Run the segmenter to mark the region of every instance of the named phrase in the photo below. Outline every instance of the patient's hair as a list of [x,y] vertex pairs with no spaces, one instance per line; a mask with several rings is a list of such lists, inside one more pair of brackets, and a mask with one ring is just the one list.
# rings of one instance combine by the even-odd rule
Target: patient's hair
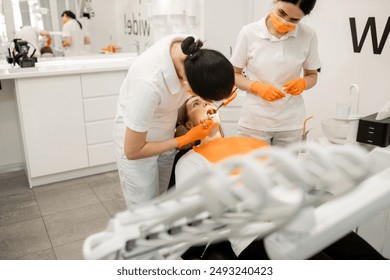
[[42,56],[54,56],[54,54],[52,48],[49,46],[45,46],[40,49],[41,55]]
[[217,101],[228,98],[230,95],[235,82],[234,68],[228,59],[220,52],[210,49],[201,49],[203,42],[199,40],[196,40],[192,37],[187,37],[181,44],[181,49],[187,56],[184,61],[184,68],[187,79],[193,91],[205,100],[213,100]]

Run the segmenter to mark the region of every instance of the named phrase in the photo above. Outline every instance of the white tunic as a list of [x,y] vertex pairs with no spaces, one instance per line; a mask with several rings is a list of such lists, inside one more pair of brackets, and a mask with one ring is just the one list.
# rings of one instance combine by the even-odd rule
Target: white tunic
[[[201,174],[206,170],[208,170],[212,165],[204,156],[198,153],[193,150],[190,150],[184,155],[180,158],[176,165],[175,172],[175,183],[176,189],[181,189],[186,183],[190,183],[191,177]],[[257,235],[252,235],[254,236],[249,236],[229,238],[234,252],[237,256],[251,243],[256,239]],[[242,232],[248,233],[245,225],[242,229]]]
[[80,27],[77,21],[73,19],[69,19],[67,23],[63,25],[63,37],[71,37],[72,40],[71,45],[65,48],[65,56],[74,56],[81,55],[85,54],[84,45],[84,32]]
[[147,50],[140,56],[136,59],[130,68],[124,81],[120,89],[115,124],[116,129],[115,134],[116,143],[123,147],[125,126],[137,132],[148,132],[146,141],[161,141],[173,138],[178,114],[178,109],[184,102],[189,97],[186,93],[186,89],[181,87],[170,54],[170,48],[173,41],[182,40],[188,36],[183,35],[172,35],[162,39]]
[[167,189],[175,153],[174,149],[163,154],[136,160],[128,160],[124,154],[124,141],[126,128],[139,132],[147,132],[146,141],[162,141],[174,138],[178,109],[188,97],[186,88],[182,88],[174,67],[170,53],[171,44],[175,41],[182,40],[188,36],[182,34],[165,37],[156,43],[136,59],[130,68],[120,90],[114,127],[114,140],[116,144],[116,152],[118,169],[122,186],[128,206],[150,200]]
[[[298,24],[295,30],[288,32],[286,35],[279,39],[270,34],[266,26],[266,18],[262,18],[261,20],[247,25],[242,28],[238,37],[232,57],[230,61],[235,67],[244,68],[248,79],[271,84],[283,91],[282,85],[293,79],[300,78],[303,69],[311,70],[315,70],[321,67],[321,65],[318,54],[318,44],[316,35],[313,29],[301,23]],[[247,94],[245,103],[242,109],[239,124],[244,127],[256,130],[269,131],[284,131],[300,129],[306,116],[303,99],[301,95],[294,96],[287,93],[284,98],[271,102],[267,101],[254,94]]]

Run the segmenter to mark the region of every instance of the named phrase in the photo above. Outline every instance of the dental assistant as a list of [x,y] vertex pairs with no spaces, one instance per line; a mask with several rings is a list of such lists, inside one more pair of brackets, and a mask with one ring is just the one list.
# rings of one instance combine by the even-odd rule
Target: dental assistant
[[204,44],[199,40],[195,40],[194,37],[182,35],[170,35],[160,40],[138,57],[131,66],[121,87],[114,127],[114,138],[116,145],[116,154],[118,170],[123,193],[128,207],[151,199],[166,191],[168,185],[176,149],[194,141],[203,139],[214,125],[212,121],[194,127],[186,135],[174,138],[178,109],[189,96],[189,93],[198,95],[208,100],[219,100],[227,98],[231,95],[234,84],[234,70],[229,60],[220,53],[214,50],[200,48]]
[[63,24],[63,38],[62,45],[64,48],[64,52],[65,56],[74,56],[81,55],[85,54],[84,45],[85,41],[84,36],[85,38],[84,31],[82,25],[76,18],[75,14],[71,11],[66,10],[62,13],[61,17]]
[[[273,10],[265,17],[258,21],[243,27],[238,36],[233,54],[230,60],[235,68],[236,86],[247,92],[246,100],[242,109],[238,126],[239,136],[252,137],[265,141],[272,145],[283,146],[300,141],[304,121],[306,116],[304,101],[300,94],[316,85],[317,79],[317,71],[321,66],[318,51],[318,43],[316,34],[314,30],[300,21],[311,12],[317,0],[275,0]],[[245,70],[245,77],[242,70]]]

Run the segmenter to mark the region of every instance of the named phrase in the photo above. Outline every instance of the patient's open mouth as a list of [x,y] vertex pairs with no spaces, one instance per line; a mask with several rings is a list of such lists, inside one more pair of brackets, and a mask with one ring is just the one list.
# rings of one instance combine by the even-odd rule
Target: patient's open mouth
[[214,109],[209,109],[208,111],[207,109],[207,114],[210,115],[216,114],[216,110]]

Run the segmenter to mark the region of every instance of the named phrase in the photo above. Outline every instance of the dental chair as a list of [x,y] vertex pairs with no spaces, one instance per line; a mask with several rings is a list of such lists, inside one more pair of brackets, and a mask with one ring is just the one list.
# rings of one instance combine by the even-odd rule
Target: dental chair
[[[363,222],[390,206],[390,168],[373,171],[373,166],[366,152],[355,146],[322,147],[314,144],[307,144],[303,146],[293,146],[286,149],[274,148],[257,150],[248,155],[233,157],[217,164],[202,174],[190,179],[184,187],[179,190],[174,190],[145,204],[117,214],[109,223],[105,231],[88,236],[83,245],[83,252],[86,259],[179,259],[190,247],[230,240],[236,243],[250,245],[264,239],[264,246],[267,256],[272,259],[309,259],[342,238]],[[238,175],[231,176],[232,172],[239,170]],[[297,158],[297,151],[305,156]],[[328,193],[333,193],[335,197],[329,198]]]

